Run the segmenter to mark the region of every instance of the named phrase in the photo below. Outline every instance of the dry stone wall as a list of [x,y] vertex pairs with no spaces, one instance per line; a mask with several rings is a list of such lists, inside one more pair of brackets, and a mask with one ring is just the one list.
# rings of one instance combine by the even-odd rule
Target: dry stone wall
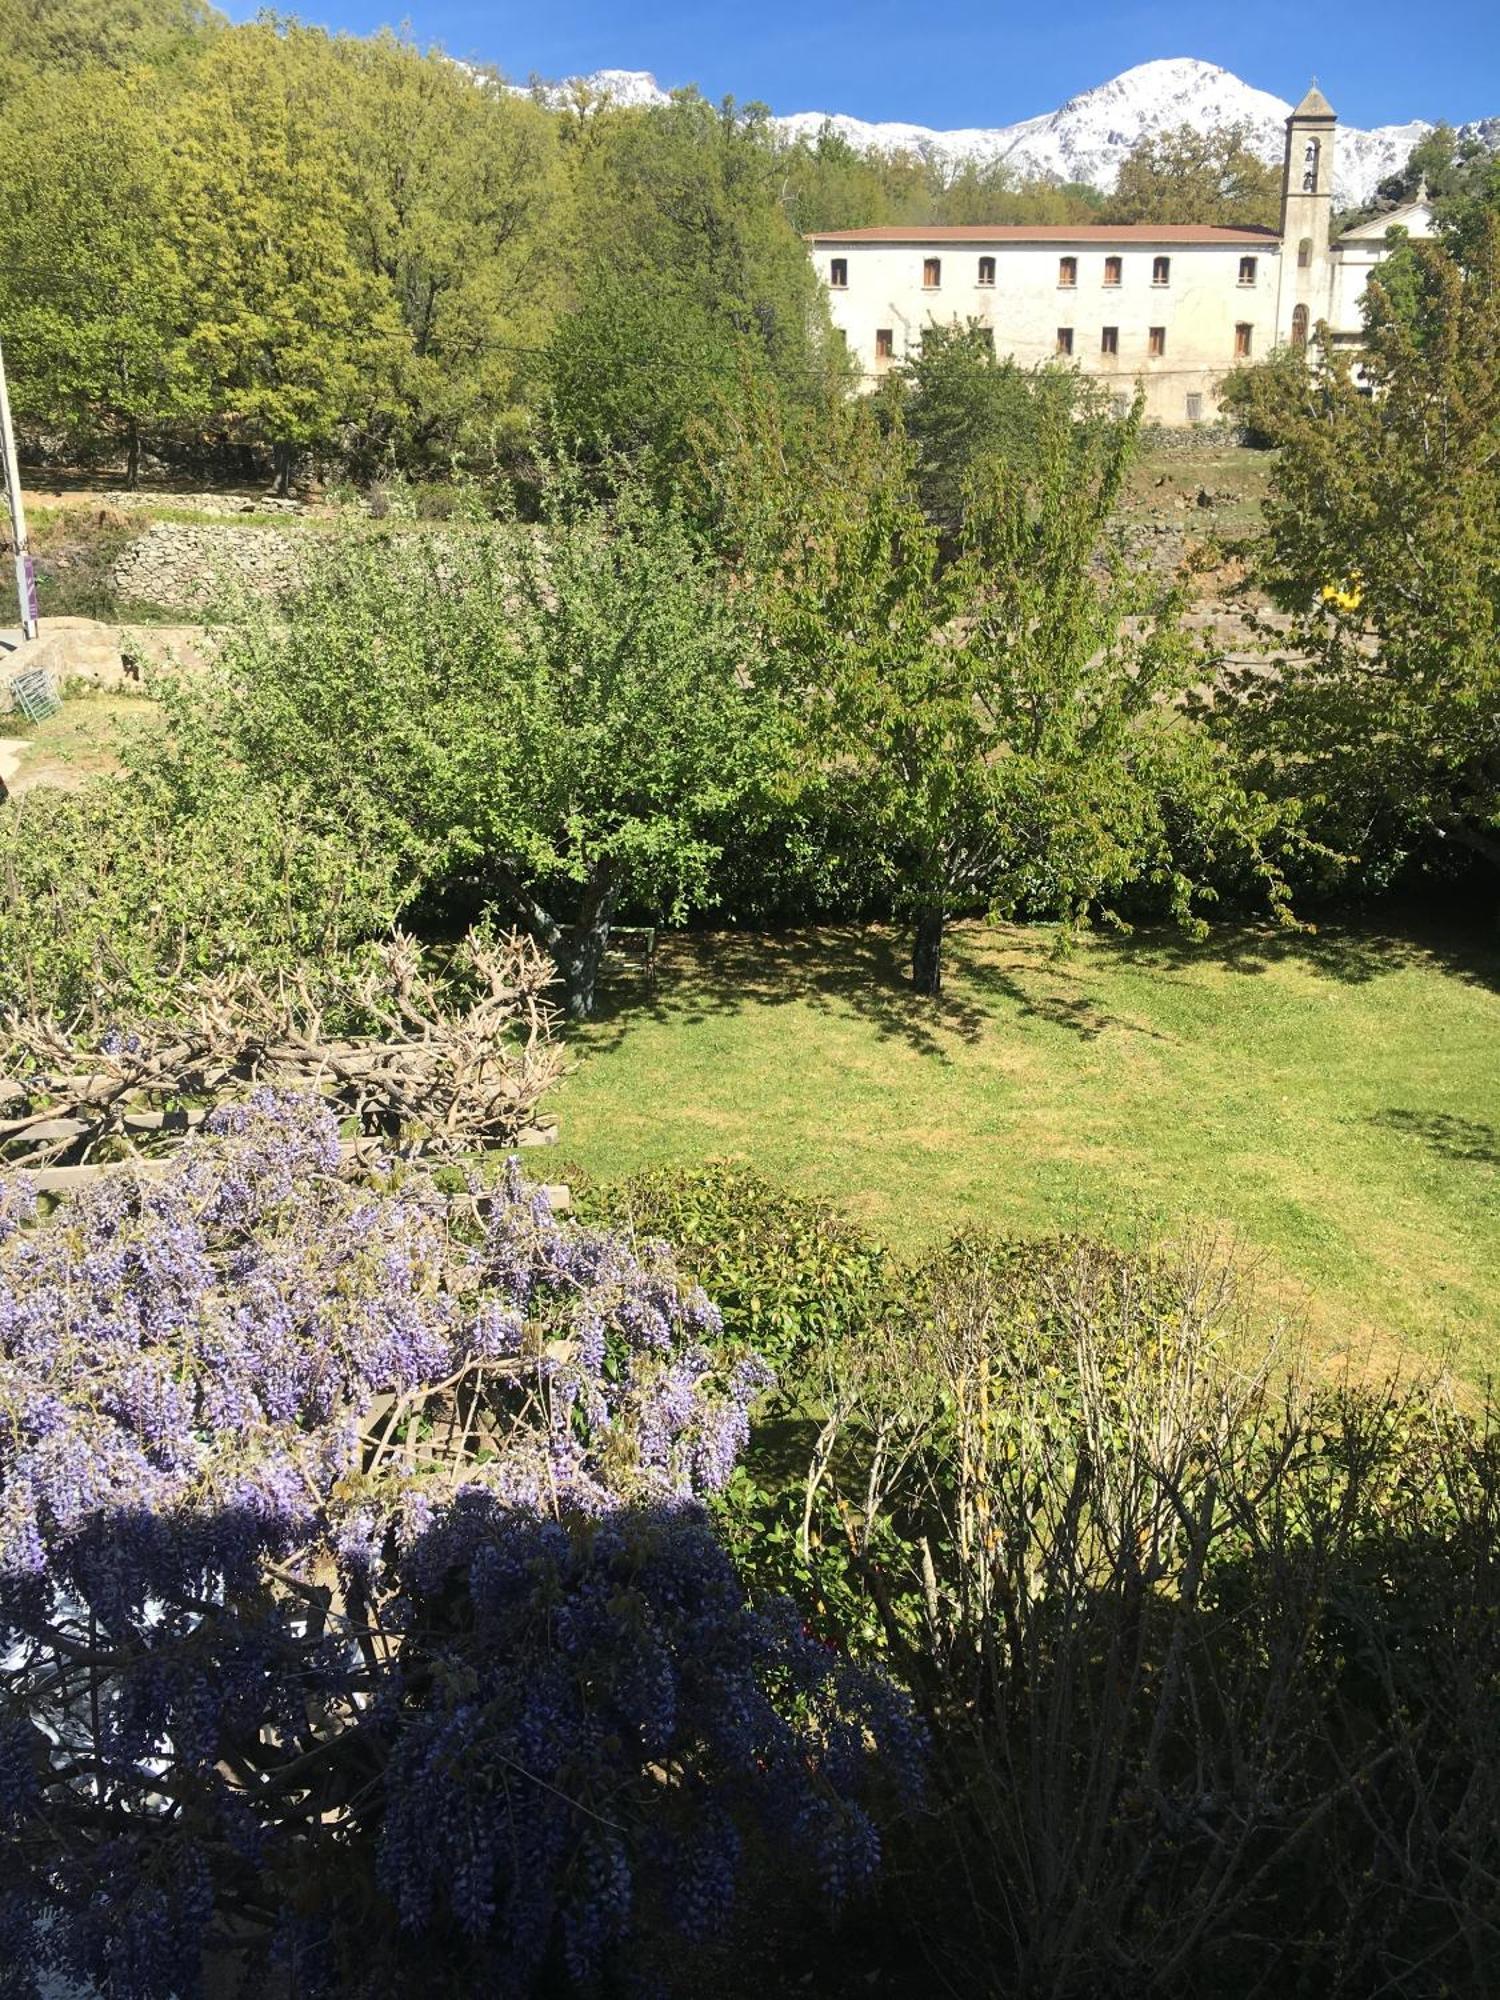
[[243,596],[275,600],[297,582],[301,539],[296,533],[265,526],[226,526],[156,522],[121,554],[111,570],[112,593],[121,604],[149,604],[193,614],[208,613]]
[[107,506],[123,511],[160,510],[165,504],[174,510],[214,517],[273,514],[294,517],[302,511],[302,503],[298,499],[275,496],[205,492],[132,491],[115,489],[107,494]]

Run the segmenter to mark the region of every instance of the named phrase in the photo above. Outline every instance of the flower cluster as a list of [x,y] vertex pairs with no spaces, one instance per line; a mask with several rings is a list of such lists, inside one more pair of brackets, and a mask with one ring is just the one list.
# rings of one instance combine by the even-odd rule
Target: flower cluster
[[392,1948],[506,1966],[505,1991],[559,1979],[587,1985],[666,1934],[707,1935],[743,1886],[752,1850],[798,1855],[838,1898],[870,1874],[878,1851],[870,1805],[884,1785],[915,1786],[921,1757],[909,1714],[892,1691],[805,1638],[791,1613],[751,1607],[699,1504],[730,1475],[768,1373],[753,1361],[719,1362],[715,1308],[679,1283],[666,1249],[568,1225],[512,1166],[496,1189],[447,1190],[410,1168],[356,1178],[341,1170],[337,1127],[316,1100],[267,1094],[225,1113],[159,1175],[111,1174],[42,1217],[19,1188],[0,1186],[0,1821],[18,1865],[0,1895],[4,1993],[26,1994],[49,1966],[122,1996],[196,1993],[214,1950],[295,1962],[301,1991],[321,1973],[343,1992],[368,1941],[343,1935],[340,1910],[385,1910]]

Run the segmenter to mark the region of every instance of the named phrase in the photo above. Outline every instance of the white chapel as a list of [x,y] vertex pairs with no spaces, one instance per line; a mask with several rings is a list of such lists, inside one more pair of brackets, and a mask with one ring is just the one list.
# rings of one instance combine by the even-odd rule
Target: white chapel
[[1162,224],[876,227],[814,234],[809,247],[829,293],[832,315],[870,388],[917,347],[926,326],[977,322],[989,329],[997,353],[1025,365],[1067,356],[1088,376],[1116,384],[1123,401],[1142,383],[1149,421],[1179,426],[1215,419],[1217,387],[1228,371],[1279,346],[1305,348],[1315,336],[1337,345],[1358,342],[1365,282],[1388,250],[1387,231],[1397,225],[1413,237],[1431,236],[1433,219],[1423,198],[1331,238],[1336,115],[1315,86],[1287,118],[1280,229]]

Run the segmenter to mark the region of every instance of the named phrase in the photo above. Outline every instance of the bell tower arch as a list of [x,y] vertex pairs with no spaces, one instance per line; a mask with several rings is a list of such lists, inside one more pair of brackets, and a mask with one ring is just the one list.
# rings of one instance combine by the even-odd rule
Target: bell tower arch
[[1282,192],[1280,266],[1276,336],[1279,343],[1291,342],[1295,316],[1304,328],[1330,316],[1332,300],[1332,264],[1330,244],[1336,117],[1334,110],[1315,83],[1287,119]]

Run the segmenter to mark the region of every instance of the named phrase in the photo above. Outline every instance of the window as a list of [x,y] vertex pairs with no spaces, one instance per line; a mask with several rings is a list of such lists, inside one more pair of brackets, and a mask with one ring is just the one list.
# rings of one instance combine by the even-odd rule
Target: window
[[976,336],[990,355],[995,353],[995,339],[993,327],[983,326],[976,329]]
[[1238,283],[1243,286],[1252,286],[1256,283],[1257,275],[1257,258],[1252,255],[1242,256],[1239,262],[1239,272]]
[[1304,238],[1299,241],[1297,257],[1298,268],[1305,268],[1310,266],[1312,258],[1312,239]]
[[1123,260],[1117,255],[1105,257],[1103,282],[1106,287],[1118,287],[1122,282]]
[[1119,330],[1117,326],[1104,326],[1101,332],[1101,353],[1108,356],[1117,355],[1119,350]]
[[1170,283],[1170,275],[1171,259],[1167,256],[1158,256],[1153,259],[1152,274],[1152,283],[1156,286],[1164,286]]
[[1058,327],[1056,338],[1056,352],[1060,355],[1072,355],[1074,350],[1074,331],[1072,327]]
[[992,256],[981,256],[978,261],[978,284],[982,287],[993,287],[996,280],[996,259]]
[[1237,359],[1249,358],[1252,352],[1253,332],[1251,323],[1240,322],[1236,324],[1235,333],[1234,352]]
[[875,335],[875,355],[877,360],[891,360],[894,356],[894,343],[893,330],[889,328],[879,328]]
[[1166,349],[1166,329],[1162,326],[1153,326],[1148,329],[1148,354],[1152,357],[1159,357],[1164,356]]
[[1118,419],[1123,419],[1130,414],[1133,400],[1128,394],[1116,394],[1112,399],[1112,408],[1114,416]]
[[1315,138],[1308,138],[1304,154],[1304,170],[1302,178],[1302,191],[1307,192],[1317,192],[1320,154],[1320,142]]
[[1185,400],[1185,408],[1186,420],[1190,423],[1196,423],[1202,420],[1203,400],[1201,393],[1189,393]]
[[1058,283],[1060,287],[1070,288],[1076,286],[1078,263],[1076,256],[1064,256],[1059,259]]
[[1291,327],[1291,343],[1294,349],[1304,350],[1308,344],[1309,328],[1309,316],[1308,307],[1304,304],[1298,304],[1293,311]]
[[829,281],[831,288],[842,289],[847,287],[848,277],[848,271],[847,260],[843,258],[835,258],[831,260]]
[[923,285],[925,289],[938,289],[941,283],[941,260],[935,256],[924,259],[923,268]]

